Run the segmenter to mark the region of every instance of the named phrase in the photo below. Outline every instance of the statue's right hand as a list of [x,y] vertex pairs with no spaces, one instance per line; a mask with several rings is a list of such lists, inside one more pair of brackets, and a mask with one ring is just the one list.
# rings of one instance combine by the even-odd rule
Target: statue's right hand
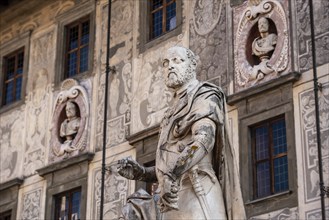
[[145,168],[142,166],[136,161],[130,158],[125,158],[118,161],[119,166],[118,169],[118,173],[122,176],[128,179],[135,180],[139,180],[145,172]]

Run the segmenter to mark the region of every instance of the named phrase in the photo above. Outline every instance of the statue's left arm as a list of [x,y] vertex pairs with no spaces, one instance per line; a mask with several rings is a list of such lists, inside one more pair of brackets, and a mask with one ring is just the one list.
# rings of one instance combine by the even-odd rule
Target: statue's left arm
[[173,171],[173,177],[178,177],[198,163],[203,158],[210,152],[211,152],[214,146],[215,142],[216,124],[211,119],[207,118],[202,118],[194,123],[191,128],[192,134],[192,143],[185,147],[177,161],[175,167]]

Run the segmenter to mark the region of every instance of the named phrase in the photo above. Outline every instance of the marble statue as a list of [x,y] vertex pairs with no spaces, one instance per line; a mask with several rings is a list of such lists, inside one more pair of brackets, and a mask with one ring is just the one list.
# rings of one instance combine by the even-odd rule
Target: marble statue
[[67,152],[68,153],[69,153],[76,149],[70,149],[71,144],[75,136],[78,132],[80,125],[81,118],[77,116],[77,106],[72,101],[68,101],[65,108],[67,118],[61,123],[60,130],[60,137],[64,138],[65,140],[63,144],[61,146],[60,152],[63,153]]
[[274,50],[277,42],[277,35],[273,33],[269,33],[269,22],[267,18],[263,17],[261,17],[258,21],[258,27],[260,35],[260,37],[258,37],[253,41],[252,46],[252,54],[258,57],[260,61],[261,62],[257,65],[253,66],[253,68],[252,72],[250,76],[250,79],[261,79],[265,77],[265,75],[269,74],[275,71],[271,66],[269,63],[269,61]]
[[143,190],[139,190],[128,198],[128,202],[123,209],[124,219],[245,219],[245,215],[234,155],[228,140],[225,127],[225,96],[220,88],[210,83],[200,82],[196,79],[196,61],[195,56],[191,50],[176,46],[168,50],[163,60],[163,64],[166,86],[174,91],[174,103],[166,112],[160,126],[160,135],[157,148],[155,167],[145,167],[129,157],[119,160],[118,172],[122,176],[129,179],[150,182],[158,182],[158,187],[153,198]]

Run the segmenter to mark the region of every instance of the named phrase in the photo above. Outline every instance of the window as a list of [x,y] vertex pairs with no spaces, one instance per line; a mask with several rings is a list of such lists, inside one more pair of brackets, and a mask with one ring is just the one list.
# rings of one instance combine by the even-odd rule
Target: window
[[90,33],[90,21],[88,16],[84,18],[79,20],[73,23],[66,26],[66,36],[65,59],[65,68],[64,70],[65,74],[64,78],[68,78],[84,72],[88,70],[89,64],[88,66],[89,61],[88,56],[89,51]]
[[3,82],[2,101],[2,105],[7,105],[12,103],[21,99],[22,93],[23,72],[24,56],[24,48],[22,48],[4,57],[3,64],[4,64],[3,69]]
[[80,215],[81,192],[81,189],[75,189],[55,196],[55,219],[58,220],[77,220],[81,218]]
[[139,30],[140,34],[139,43],[139,53],[142,53],[150,48],[160,46],[162,41],[163,43],[169,39],[177,36],[182,33],[182,9],[184,4],[182,0],[139,0],[140,16],[139,22],[140,27]]
[[252,144],[253,172],[253,177],[254,195],[255,199],[264,197],[281,192],[287,191],[289,189],[288,178],[288,164],[287,151],[286,128],[284,116],[273,119],[261,123],[251,128]]
[[150,39],[152,39],[156,38],[169,31],[173,30],[176,26],[176,0],[150,0],[150,28],[151,26],[150,33]]
[[0,213],[0,220],[11,220],[11,211],[7,211],[7,212]]

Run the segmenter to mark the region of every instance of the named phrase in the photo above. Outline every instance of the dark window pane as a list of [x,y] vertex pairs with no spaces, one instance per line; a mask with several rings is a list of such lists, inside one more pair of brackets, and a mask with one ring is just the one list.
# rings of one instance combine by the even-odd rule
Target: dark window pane
[[258,197],[262,197],[270,195],[271,194],[270,171],[269,162],[258,163],[256,170],[257,169],[256,174],[257,172],[257,193]]
[[81,40],[81,45],[88,44],[89,42],[89,29],[90,31],[89,25],[89,21],[85,21],[87,22],[82,23],[82,32],[81,37],[82,35]]
[[166,31],[169,31],[175,28],[176,26],[176,2],[173,2],[173,3],[167,6],[166,15]]
[[285,157],[281,157],[274,160],[274,171],[275,189],[275,193],[280,192],[288,190],[288,167],[287,156],[283,156]]
[[279,153],[284,153],[287,151],[286,138],[286,129],[285,122],[283,119],[272,124],[273,138],[273,145],[274,155],[281,154]]
[[69,77],[73,76],[77,74],[77,52],[74,52],[68,55],[68,70],[67,68],[68,77]]
[[11,220],[11,212],[13,211],[10,210],[5,212],[0,213],[0,220]]
[[24,68],[23,67],[24,53],[25,52],[22,52],[18,54],[18,62],[17,67],[20,69]]
[[152,9],[153,10],[162,6],[162,0],[153,0]]
[[269,154],[268,149],[269,151],[268,140],[268,128],[264,126],[263,126],[255,129],[256,145],[256,161],[268,158]]
[[5,97],[4,104],[8,104],[13,102],[14,100],[13,91],[14,87],[14,83],[15,82],[11,81],[6,84],[5,85]]
[[74,49],[78,47],[78,40],[79,26],[77,26],[79,25],[75,26],[69,29],[69,48],[67,49],[71,50]]
[[15,94],[16,100],[18,100],[22,97],[21,96],[22,80],[22,77],[20,77],[16,79],[16,90],[15,88],[16,96]]
[[80,219],[80,203],[81,193],[80,191],[78,192],[73,193],[72,204],[72,215],[75,216],[75,219]]
[[89,50],[88,46],[84,47],[80,50],[80,72],[84,72],[84,71],[88,70],[88,48]]
[[160,36],[162,33],[162,18],[163,14],[162,10],[155,12],[152,16],[153,32],[152,34],[153,38]]
[[5,80],[6,80],[10,79],[14,77],[15,65],[15,57],[9,57],[11,58],[7,58],[6,74]]

